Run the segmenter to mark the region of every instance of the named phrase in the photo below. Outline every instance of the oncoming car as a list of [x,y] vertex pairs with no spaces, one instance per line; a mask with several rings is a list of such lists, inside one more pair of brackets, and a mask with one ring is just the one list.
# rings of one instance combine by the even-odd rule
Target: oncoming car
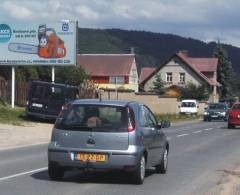
[[210,103],[206,109],[205,108],[203,119],[205,121],[218,120],[222,120],[227,121],[228,115],[228,108],[226,104],[224,103]]
[[128,171],[131,175],[134,183],[142,184],[145,177],[145,170],[150,167],[155,167],[157,173],[166,173],[168,160],[169,144],[167,139],[151,110],[145,105],[137,102],[114,100],[77,100],[65,106],[65,108],[60,114],[56,121],[53,129],[51,141],[48,148],[48,172],[51,179],[56,180],[62,179],[65,171],[75,168],[82,169],[88,169],[119,170]]

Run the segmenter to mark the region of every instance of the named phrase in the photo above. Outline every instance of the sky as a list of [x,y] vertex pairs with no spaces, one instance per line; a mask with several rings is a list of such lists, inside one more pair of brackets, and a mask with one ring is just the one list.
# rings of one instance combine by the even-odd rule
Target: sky
[[0,23],[7,22],[29,22],[40,21],[49,22],[65,20],[66,19],[78,21],[78,26],[84,28],[118,28],[130,30],[141,30],[154,32],[175,34],[185,37],[189,37],[201,40],[207,42],[214,41],[218,41],[240,47],[240,1],[236,0],[20,0],[0,0]]

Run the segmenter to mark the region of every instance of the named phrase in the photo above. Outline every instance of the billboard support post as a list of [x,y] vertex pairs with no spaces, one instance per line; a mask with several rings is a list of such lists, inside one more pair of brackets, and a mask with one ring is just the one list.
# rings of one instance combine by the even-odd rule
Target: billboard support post
[[12,66],[12,83],[11,81],[12,87],[11,88],[12,90],[11,97],[12,95],[11,100],[11,107],[14,108],[15,103],[14,105],[15,101],[15,68],[16,67]]
[[52,83],[56,82],[55,81],[55,68],[56,67],[52,66]]

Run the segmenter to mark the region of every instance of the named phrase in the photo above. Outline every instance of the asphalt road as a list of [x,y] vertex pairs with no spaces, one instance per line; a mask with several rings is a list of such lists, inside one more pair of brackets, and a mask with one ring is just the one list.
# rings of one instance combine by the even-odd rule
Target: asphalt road
[[153,169],[147,172],[147,176],[143,185],[135,185],[131,183],[128,175],[116,172],[112,173],[100,172],[83,173],[79,171],[72,171],[67,173],[63,181],[58,182],[50,181],[48,177],[46,168],[47,164],[47,145],[40,145],[0,151],[0,195],[38,195],[42,194],[47,195],[62,195],[60,194],[73,195],[113,194],[115,195],[134,194],[138,195],[145,194],[149,195],[153,194],[160,195],[182,195],[193,194],[191,195],[203,194],[208,191],[211,187],[215,186],[221,177],[224,170],[233,168],[240,163],[240,129],[228,130],[226,122],[198,122],[193,124],[189,123],[175,126],[164,130],[170,140],[169,168],[167,174],[155,174]]

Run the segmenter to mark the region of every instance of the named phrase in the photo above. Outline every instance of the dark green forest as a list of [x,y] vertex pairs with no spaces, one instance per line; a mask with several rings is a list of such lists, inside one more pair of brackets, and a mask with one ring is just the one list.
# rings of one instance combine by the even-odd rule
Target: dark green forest
[[[155,33],[143,31],[131,31],[116,29],[108,29],[104,30],[96,29],[86,29],[80,28],[78,34],[78,53],[130,53],[130,48],[134,47],[136,55],[138,68],[139,70],[143,67],[148,66],[155,67],[160,65],[165,62],[168,58],[176,52],[182,50],[188,50],[189,56],[196,57],[212,57],[217,43],[215,42],[205,43],[205,42],[190,38],[186,38],[171,34]],[[233,69],[238,72],[240,72],[240,48],[230,45],[222,44],[224,48],[228,53],[229,59],[232,63]]]

